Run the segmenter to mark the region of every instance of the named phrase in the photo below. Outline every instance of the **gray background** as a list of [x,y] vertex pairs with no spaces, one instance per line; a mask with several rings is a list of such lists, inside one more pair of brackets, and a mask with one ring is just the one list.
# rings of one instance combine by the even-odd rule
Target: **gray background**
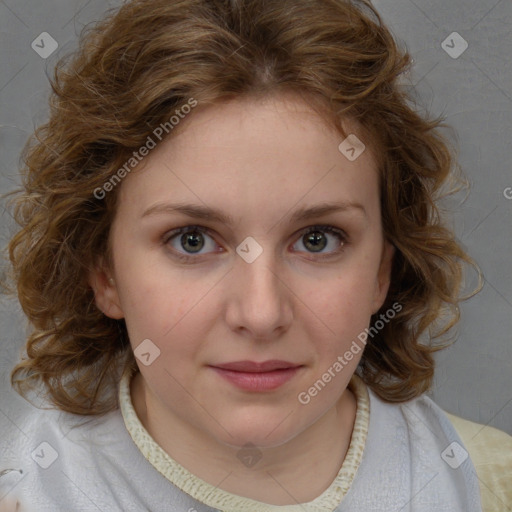
[[[511,228],[512,190],[511,155],[512,101],[511,79],[512,29],[512,0],[376,0],[375,4],[399,41],[405,44],[414,58],[413,71],[407,79],[417,87],[419,104],[434,115],[443,115],[458,135],[459,160],[471,182],[471,192],[465,201],[449,203],[454,210],[451,218],[459,240],[480,265],[486,285],[478,295],[461,306],[462,316],[456,344],[437,355],[438,367],[432,397],[445,410],[477,422],[494,426],[512,434],[512,279],[510,270]],[[0,0],[0,194],[16,187],[19,152],[28,136],[46,117],[49,88],[47,74],[51,77],[56,59],[76,46],[77,35],[84,25],[99,18],[107,8],[117,6],[121,2],[90,0]],[[25,321],[17,304],[0,296],[0,432],[14,428],[29,405],[9,388],[8,375],[24,342]],[[30,45],[43,32],[48,32],[58,43],[58,49],[46,59],[41,58]],[[466,51],[456,58],[447,54],[440,44],[453,32],[457,32],[468,44]],[[10,216],[0,205],[0,244],[4,246],[14,225]],[[448,45],[458,47],[456,41],[448,39]]]

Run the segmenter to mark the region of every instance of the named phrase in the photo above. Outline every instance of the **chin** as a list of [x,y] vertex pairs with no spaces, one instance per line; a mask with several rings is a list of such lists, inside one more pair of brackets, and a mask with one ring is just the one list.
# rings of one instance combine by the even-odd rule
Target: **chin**
[[241,449],[249,445],[262,448],[273,448],[284,444],[292,439],[300,433],[300,429],[296,420],[291,413],[287,418],[285,414],[265,414],[260,413],[256,416],[247,415],[243,420],[233,420],[228,423],[223,423],[224,429],[221,430],[221,442],[226,445],[236,449]]

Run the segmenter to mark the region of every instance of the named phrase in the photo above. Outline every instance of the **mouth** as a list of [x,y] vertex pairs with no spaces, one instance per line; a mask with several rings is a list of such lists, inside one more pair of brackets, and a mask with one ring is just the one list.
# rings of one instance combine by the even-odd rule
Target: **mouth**
[[303,365],[279,360],[269,360],[263,362],[241,361],[217,364],[210,366],[217,374],[229,382],[233,385],[246,391],[261,392],[274,390],[280,387],[293,378],[299,371]]
[[245,361],[241,361],[217,364],[212,366],[220,369],[248,373],[261,373],[287,369],[300,367],[302,365],[280,360],[269,360],[261,362]]

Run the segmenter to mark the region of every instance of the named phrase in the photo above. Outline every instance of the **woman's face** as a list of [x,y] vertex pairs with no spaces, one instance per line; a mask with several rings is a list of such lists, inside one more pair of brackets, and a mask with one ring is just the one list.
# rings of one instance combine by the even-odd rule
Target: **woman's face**
[[[226,104],[195,109],[168,139],[164,139],[121,184],[118,210],[110,233],[113,256],[112,280],[96,286],[97,303],[110,317],[124,317],[148,398],[148,413],[162,425],[185,424],[229,446],[277,446],[299,435],[336,405],[342,396],[363,352],[354,350],[354,342],[369,324],[370,316],[381,307],[388,289],[392,248],[382,238],[377,169],[369,146],[359,155],[346,146],[338,148],[343,138],[325,126],[320,117],[303,102],[287,96],[269,100],[239,100]],[[347,124],[347,133],[359,133],[356,125]],[[343,355],[349,350],[354,355],[350,360]]]

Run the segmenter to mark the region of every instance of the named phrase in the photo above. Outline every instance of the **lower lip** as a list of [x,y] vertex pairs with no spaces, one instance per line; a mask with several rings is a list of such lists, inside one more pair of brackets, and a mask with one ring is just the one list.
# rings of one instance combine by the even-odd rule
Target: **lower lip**
[[241,389],[258,392],[275,390],[290,380],[298,371],[301,367],[297,367],[266,372],[253,373],[249,372],[240,372],[213,367],[214,370],[222,377]]

